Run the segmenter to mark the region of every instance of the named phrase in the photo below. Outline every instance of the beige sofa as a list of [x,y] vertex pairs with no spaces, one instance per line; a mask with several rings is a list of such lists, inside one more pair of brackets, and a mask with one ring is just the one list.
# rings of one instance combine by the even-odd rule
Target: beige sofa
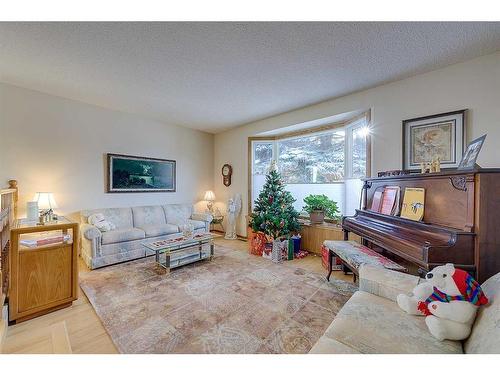
[[466,341],[438,341],[429,333],[423,317],[410,316],[401,310],[395,301],[399,293],[410,293],[417,284],[422,281],[419,277],[366,265],[360,267],[360,288],[342,308],[324,334],[309,352],[319,354],[336,353],[340,354],[379,353],[406,353],[425,354],[430,353],[455,354],[500,353],[500,272],[482,284],[482,288],[490,300],[488,305],[480,308],[470,336]]
[[[167,204],[169,205],[146,206],[119,208],[109,208],[80,211],[81,228],[80,232],[81,242],[81,255],[88,267],[93,269],[129,260],[140,258],[147,255],[143,243],[158,240],[179,236],[181,231],[180,227],[187,222],[193,225],[195,232],[208,232],[212,216],[206,213],[194,213],[194,207],[190,204]],[[116,226],[114,230],[103,232],[88,222],[89,216],[100,212],[105,218]]]

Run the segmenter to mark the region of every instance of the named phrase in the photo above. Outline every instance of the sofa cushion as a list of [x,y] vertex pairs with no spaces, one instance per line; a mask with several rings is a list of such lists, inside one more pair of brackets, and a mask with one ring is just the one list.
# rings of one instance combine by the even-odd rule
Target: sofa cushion
[[194,220],[187,220],[188,222],[192,224],[195,230],[200,229],[204,229],[205,227],[205,223],[204,221]]
[[309,352],[309,354],[360,354],[360,352],[344,344],[343,344],[336,340],[329,338],[323,335],[314,345]]
[[116,229],[122,229],[133,228],[132,208],[106,208],[104,209],[85,210],[81,211],[82,222],[88,223],[88,217],[94,214],[101,213],[104,217],[106,221],[108,221],[116,226]]
[[364,353],[382,353],[389,354],[394,353],[421,354],[441,353],[446,354],[463,353],[461,342],[445,340],[440,342],[430,334],[425,323],[425,318],[408,315],[403,311],[393,301],[358,290],[343,307],[325,333],[326,337],[336,340],[349,347]]
[[171,234],[178,233],[179,233],[179,228],[177,225],[169,224],[162,224],[158,225],[145,225],[138,228],[144,230],[146,237],[154,237]]
[[190,219],[193,212],[193,206],[189,204],[171,204],[165,205],[163,207],[165,214],[167,224],[173,224],[178,225],[185,224],[186,220]]
[[127,229],[119,229],[106,232],[102,233],[102,243],[103,245],[123,242],[141,239],[145,239],[145,233],[143,230],[136,228],[131,228]]
[[139,206],[137,207],[132,207],[134,227],[142,228],[146,226],[166,224],[165,214],[163,208],[160,206]]
[[396,302],[398,294],[412,294],[413,290],[420,282],[425,281],[417,276],[378,267],[373,265],[363,264],[359,270],[359,289],[374,295],[386,298]]
[[489,300],[489,304],[479,308],[478,314],[474,323],[470,337],[465,341],[464,345],[465,353],[469,354],[500,354],[500,272],[490,278],[481,285],[481,287]]

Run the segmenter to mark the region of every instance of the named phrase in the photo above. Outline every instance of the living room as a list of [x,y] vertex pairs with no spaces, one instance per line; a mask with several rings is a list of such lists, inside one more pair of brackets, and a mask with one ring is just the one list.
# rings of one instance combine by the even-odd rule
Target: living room
[[[500,220],[500,164],[495,141],[500,137],[498,95],[500,91],[500,24],[494,20],[469,22],[464,15],[451,22],[399,22],[397,16],[389,22],[338,21],[303,17],[300,22],[236,22],[195,22],[124,17],[97,22],[54,22],[42,16],[29,23],[19,16],[0,22],[0,102],[1,274],[0,359],[13,354],[74,354],[122,354],[161,354],[160,359],[186,361],[184,354],[239,354],[261,363],[263,356],[290,365],[290,358],[278,354],[304,354],[301,365],[340,354],[463,354],[500,354],[500,240],[496,234]],[[62,14],[59,21],[76,19]]]

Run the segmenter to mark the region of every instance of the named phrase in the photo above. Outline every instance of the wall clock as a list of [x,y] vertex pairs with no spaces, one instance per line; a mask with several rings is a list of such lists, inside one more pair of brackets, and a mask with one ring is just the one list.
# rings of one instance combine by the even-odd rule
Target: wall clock
[[227,164],[224,164],[222,168],[223,184],[227,187],[231,185],[231,181],[232,169],[231,165]]

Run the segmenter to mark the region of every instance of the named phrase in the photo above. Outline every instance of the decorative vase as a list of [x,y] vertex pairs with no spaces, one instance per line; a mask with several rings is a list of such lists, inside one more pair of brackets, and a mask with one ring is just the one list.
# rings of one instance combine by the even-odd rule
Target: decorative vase
[[315,210],[310,213],[310,220],[312,224],[320,224],[324,222],[324,219],[325,215],[324,211],[319,210]]
[[191,223],[187,222],[181,226],[182,233],[184,238],[189,239],[193,238],[194,234],[194,227]]
[[281,263],[282,261],[282,246],[281,241],[277,240],[273,240],[272,245],[271,259],[273,263]]
[[29,221],[37,221],[39,216],[38,203],[37,201],[30,201],[32,202],[27,202],[27,209],[26,207],[27,219]]

